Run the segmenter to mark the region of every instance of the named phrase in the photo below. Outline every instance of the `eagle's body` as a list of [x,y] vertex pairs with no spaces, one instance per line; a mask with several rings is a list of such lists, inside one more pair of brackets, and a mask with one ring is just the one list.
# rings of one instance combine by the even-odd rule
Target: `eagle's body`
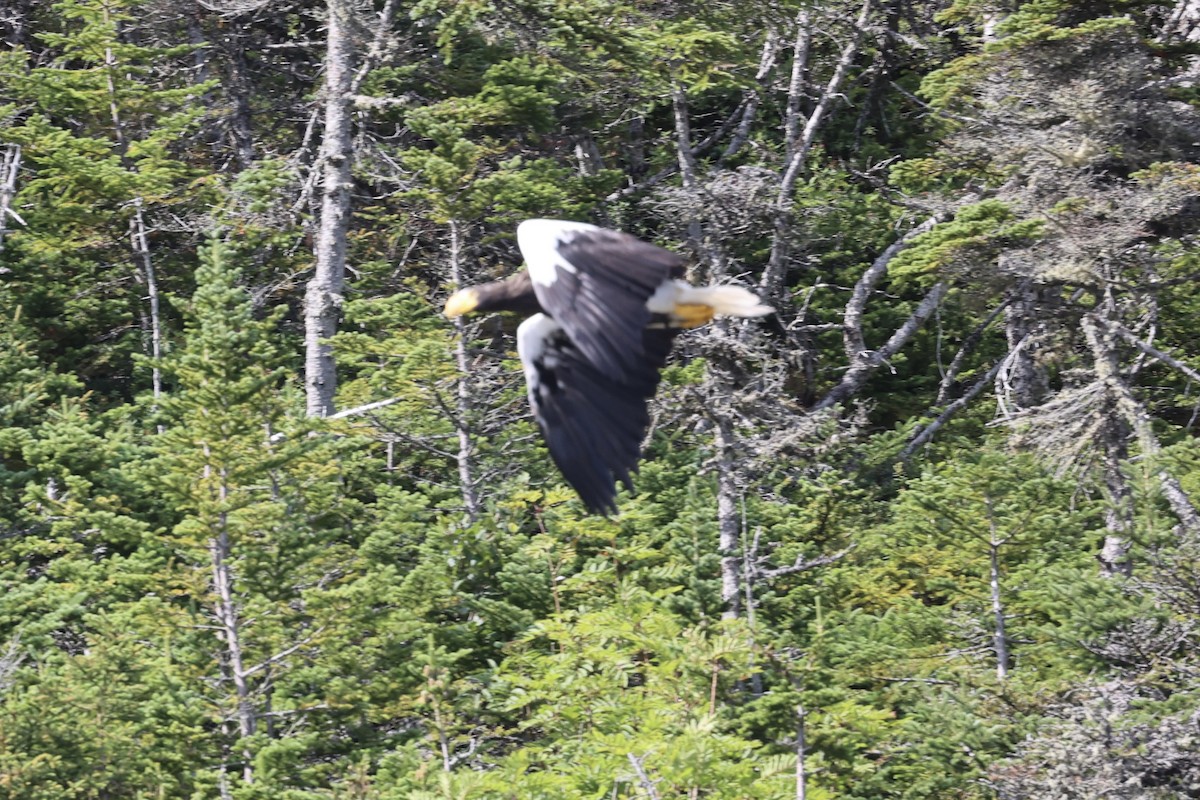
[[731,286],[694,287],[683,281],[684,263],[682,257],[629,235],[582,223],[533,219],[519,225],[516,238],[528,268],[506,280],[460,290],[447,301],[445,312],[450,317],[474,311],[512,311],[531,315],[517,329],[517,347],[524,369],[531,406],[555,463],[592,513],[615,512],[616,481],[632,488],[630,473],[636,469],[641,443],[649,423],[647,404],[656,391],[661,371],[678,331],[707,323],[714,315],[759,316],[772,311],[747,290]]

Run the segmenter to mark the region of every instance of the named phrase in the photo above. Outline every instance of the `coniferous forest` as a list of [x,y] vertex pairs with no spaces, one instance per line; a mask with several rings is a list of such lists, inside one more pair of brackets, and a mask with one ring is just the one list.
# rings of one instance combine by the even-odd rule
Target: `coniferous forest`
[[[1195,0],[412,0],[9,0],[0,10],[0,795],[17,800],[185,799],[772,798],[871,800],[1200,797],[1200,8]],[[449,293],[517,271],[516,224],[540,216],[623,230],[685,256],[691,280],[745,285],[778,311],[760,319],[721,321],[681,334],[654,402],[640,470],[613,517],[589,515],[553,465],[530,414],[509,316],[443,317]]]

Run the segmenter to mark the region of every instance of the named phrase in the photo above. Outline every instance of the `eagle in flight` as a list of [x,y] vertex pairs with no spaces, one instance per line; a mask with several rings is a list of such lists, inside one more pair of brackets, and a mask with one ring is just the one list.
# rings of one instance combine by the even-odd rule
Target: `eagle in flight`
[[655,392],[674,339],[680,331],[705,324],[715,316],[758,317],[774,311],[746,289],[727,285],[696,287],[683,281],[684,260],[678,255],[624,233],[577,222],[537,219],[519,224],[516,238],[527,268],[508,279],[462,289],[448,299],[443,313],[450,318],[473,312],[509,311],[530,315],[517,327],[517,347],[526,379],[530,404],[555,464],[591,513],[616,513],[616,482],[632,489],[631,472],[635,471],[649,421],[648,402]]

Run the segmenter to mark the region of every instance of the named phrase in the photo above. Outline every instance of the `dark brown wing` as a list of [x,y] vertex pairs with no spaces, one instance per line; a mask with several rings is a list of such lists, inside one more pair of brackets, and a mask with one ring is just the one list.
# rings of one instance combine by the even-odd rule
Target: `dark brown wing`
[[649,424],[648,401],[654,394],[676,331],[665,329],[644,330],[639,339],[640,360],[624,369],[622,380],[615,380],[598,369],[557,322],[538,314],[523,323],[518,332],[518,346],[524,366],[531,406],[554,462],[590,512],[602,514],[616,513],[616,484],[620,482],[632,490],[631,474],[636,471],[642,442]]

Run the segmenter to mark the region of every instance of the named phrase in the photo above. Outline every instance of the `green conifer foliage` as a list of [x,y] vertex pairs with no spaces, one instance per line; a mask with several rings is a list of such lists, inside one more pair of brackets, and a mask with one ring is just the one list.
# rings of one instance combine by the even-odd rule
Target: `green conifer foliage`
[[175,388],[162,402],[163,432],[153,441],[157,455],[147,466],[147,475],[177,511],[177,520],[166,537],[173,556],[165,578],[172,584],[177,603],[172,616],[178,631],[191,631],[187,657],[212,688],[209,698],[224,751],[217,780],[243,784],[302,785],[311,778],[294,763],[314,742],[306,733],[305,718],[316,710],[338,705],[338,686],[313,682],[313,655],[327,649],[326,639],[346,633],[333,592],[342,582],[354,553],[341,538],[338,496],[340,481],[331,449],[310,438],[296,414],[296,397],[285,390],[273,329],[279,314],[257,320],[228,246],[215,239],[203,249],[183,347],[165,365]]
[[[1195,786],[1198,516],[1198,344],[1196,5],[1076,2],[743,3],[534,0],[351,4],[347,43],[354,51],[347,277],[335,342],[341,416],[306,420],[298,366],[311,219],[325,165],[319,152],[326,5],[318,1],[9,0],[0,22],[0,800],[562,798],[980,799],[1183,796]],[[641,470],[612,518],[587,517],[545,454],[528,410],[509,319],[450,324],[438,312],[448,289],[509,275],[521,266],[512,229],[533,216],[586,220],[626,230],[684,254],[693,278],[736,281],[767,294],[780,313],[745,327],[717,324],[681,335],[655,402]]]
[[[38,46],[6,51],[0,67],[0,95],[10,102],[0,140],[21,145],[24,166],[13,202],[24,221],[7,235],[5,257],[16,265],[0,291],[11,291],[27,309],[30,320],[68,370],[79,371],[106,390],[130,384],[130,353],[151,351],[140,339],[151,337],[150,311],[142,299],[158,278],[152,271],[177,258],[178,235],[189,238],[181,218],[192,214],[201,175],[188,151],[188,138],[202,112],[193,101],[209,87],[170,77],[165,65],[179,65],[192,46],[141,46],[124,34],[139,14],[140,0],[64,0],[52,6],[57,28],[37,32]],[[169,279],[162,290],[180,285]],[[174,236],[157,232],[173,228]]]

